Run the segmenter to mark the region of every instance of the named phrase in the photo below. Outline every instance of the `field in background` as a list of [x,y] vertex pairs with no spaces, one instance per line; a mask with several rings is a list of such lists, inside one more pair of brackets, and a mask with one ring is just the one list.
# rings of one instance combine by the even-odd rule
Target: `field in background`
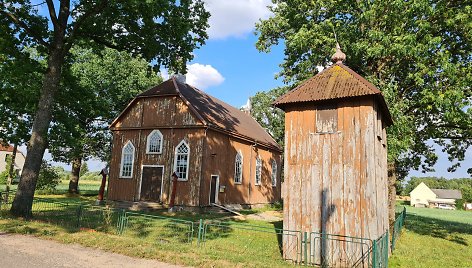
[[404,231],[398,242],[394,253],[389,260],[390,267],[452,267],[472,267],[472,211],[447,210],[424,208],[416,208],[407,206],[407,216]]
[[[81,193],[81,195],[89,196],[94,195],[98,195],[99,188],[101,183],[101,181],[97,180],[79,180],[79,189]],[[40,195],[46,195],[51,194],[60,195],[65,194],[68,192],[69,182],[70,181],[62,180],[60,184],[56,186],[55,190],[53,192],[49,191],[39,190],[36,191],[35,196]],[[6,187],[6,185],[4,185],[0,184],[0,191],[4,191]],[[12,185],[10,189],[15,190],[17,189],[17,185]]]

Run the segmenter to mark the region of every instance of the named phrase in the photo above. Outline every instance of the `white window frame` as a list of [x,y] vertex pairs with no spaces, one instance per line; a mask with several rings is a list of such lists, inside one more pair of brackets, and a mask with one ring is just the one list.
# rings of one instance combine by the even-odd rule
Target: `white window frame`
[[[127,141],[123,147],[121,153],[120,173],[120,178],[132,178],[133,176],[134,165],[135,153],[135,147],[131,141]],[[132,154],[131,163],[131,172],[129,176],[124,176],[123,174],[124,160],[125,152],[124,152],[127,147],[127,146],[131,146],[133,150]]]
[[[160,154],[162,153],[163,141],[163,137],[162,133],[158,130],[154,130],[147,136],[146,149],[146,154]],[[160,138],[160,144],[159,148],[157,152],[151,152],[150,149],[150,140],[152,136],[152,135],[157,134]]]
[[[242,184],[243,174],[243,155],[240,150],[236,155],[235,158],[235,164],[234,179],[234,183],[237,184]],[[238,155],[239,157],[240,162],[239,171],[239,179],[237,182],[236,178],[237,180],[238,160]]]
[[272,187],[276,187],[277,185],[277,176],[278,166],[276,160],[272,160],[271,169],[272,167],[272,172],[271,176],[272,182]]
[[[177,180],[180,181],[188,181],[189,170],[190,156],[190,147],[186,141],[184,140],[183,140],[175,147],[174,154],[174,173],[175,171],[178,175],[179,176]],[[185,178],[180,178],[180,175],[177,170],[177,164],[178,152],[178,148],[184,144],[187,148],[188,149],[187,156],[186,171]]]
[[262,160],[259,155],[258,157],[257,155],[256,159],[255,170],[255,185],[261,185],[262,179]]

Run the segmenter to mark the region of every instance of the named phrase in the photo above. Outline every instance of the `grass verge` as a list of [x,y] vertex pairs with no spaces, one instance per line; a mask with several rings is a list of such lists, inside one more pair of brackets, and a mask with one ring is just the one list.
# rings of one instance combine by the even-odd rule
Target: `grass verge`
[[[101,249],[134,257],[156,259],[168,263],[202,267],[287,267],[291,265],[283,260],[279,248],[280,241],[273,231],[275,226],[280,226],[280,222],[267,222],[252,220],[231,219],[227,214],[211,213],[201,214],[186,212],[172,213],[170,214],[164,211],[156,211],[155,215],[172,217],[194,222],[201,218],[219,220],[223,220],[232,224],[244,223],[256,225],[266,231],[245,231],[235,228],[228,230],[221,230],[216,227],[216,231],[206,237],[206,242],[198,247],[196,238],[190,243],[180,243],[170,242],[172,238],[162,237],[154,238],[152,232],[156,228],[169,228],[173,223],[157,221],[155,226],[147,222],[134,221],[134,225],[121,235],[117,235],[116,230],[108,232],[99,232],[92,229],[84,228],[77,229],[70,226],[56,225],[33,220],[27,221],[10,217],[5,213],[0,220],[0,231],[32,235],[45,239],[53,240],[68,244],[75,243],[88,247]],[[72,199],[66,196],[50,196],[41,197],[55,198],[62,201],[83,201],[77,197]],[[46,209],[46,212],[59,212]]]
[[425,208],[416,208],[407,206],[407,217],[403,233],[399,240],[394,253],[389,260],[389,267],[462,267],[472,267],[472,212],[464,211],[445,210]]

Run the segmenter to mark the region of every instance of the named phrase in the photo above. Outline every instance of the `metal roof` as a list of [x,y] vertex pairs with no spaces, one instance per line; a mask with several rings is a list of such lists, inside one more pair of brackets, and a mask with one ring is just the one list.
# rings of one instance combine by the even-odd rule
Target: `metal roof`
[[287,105],[306,102],[315,102],[348,98],[372,95],[376,97],[385,116],[387,125],[393,124],[391,116],[384,98],[380,90],[340,61],[314,76],[308,79],[298,86],[284,95],[275,100],[274,105],[284,110]]
[[431,189],[437,196],[437,198],[446,199],[461,199],[462,197],[461,191],[460,190],[442,189]]
[[[160,84],[146,91],[139,95],[128,105],[127,109],[139,98],[143,98],[159,96],[180,96],[189,107],[202,122],[205,125],[216,130],[222,131],[235,136],[249,139],[254,142],[268,146],[276,150],[281,151],[280,147],[270,134],[267,133],[254,118],[242,111],[196,88],[185,83],[179,82],[174,76]],[[120,117],[120,116],[110,125],[113,126]]]

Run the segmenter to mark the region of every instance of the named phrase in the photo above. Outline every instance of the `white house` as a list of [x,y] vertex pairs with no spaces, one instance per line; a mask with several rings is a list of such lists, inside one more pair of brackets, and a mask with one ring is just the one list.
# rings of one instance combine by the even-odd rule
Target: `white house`
[[455,204],[456,200],[462,198],[461,192],[459,190],[443,189],[433,189],[429,188],[426,184],[422,182],[414,189],[410,193],[410,205],[416,207],[428,207],[451,208],[455,208]]
[[[0,173],[8,169],[7,162],[8,162],[8,158],[11,158],[13,153],[13,146],[10,145],[6,146],[0,144]],[[25,157],[21,151],[17,149],[17,153],[15,158],[14,171],[17,175],[18,176],[20,176],[23,169],[23,166],[25,162]]]

